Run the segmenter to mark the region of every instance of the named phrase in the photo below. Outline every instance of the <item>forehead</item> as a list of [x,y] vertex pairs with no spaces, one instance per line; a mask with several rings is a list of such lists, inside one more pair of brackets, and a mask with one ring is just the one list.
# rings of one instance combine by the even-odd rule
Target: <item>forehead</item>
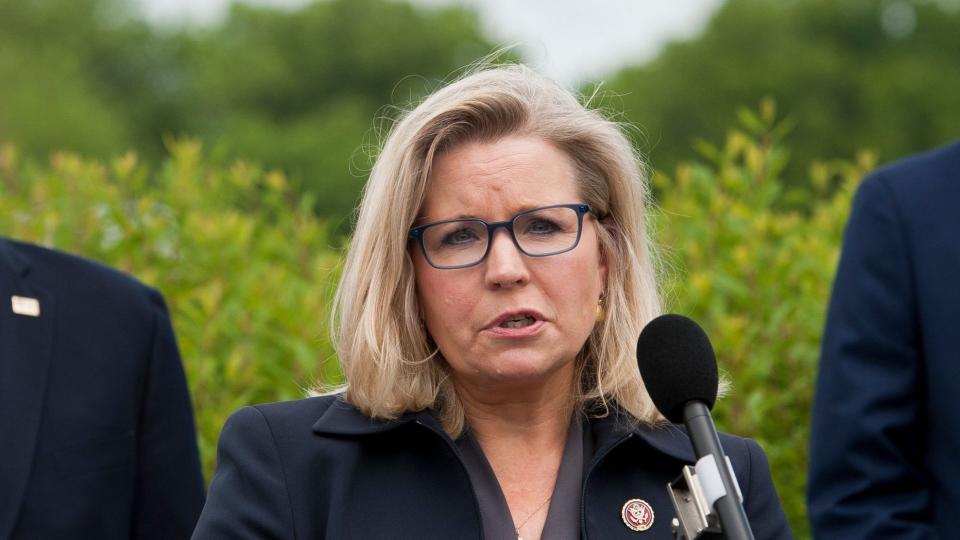
[[433,163],[427,194],[420,212],[421,221],[430,221],[462,217],[478,217],[488,219],[504,219],[526,209],[553,204],[580,202],[573,163],[567,154],[552,144],[535,137],[511,137],[492,142],[470,142],[456,147],[438,156]]

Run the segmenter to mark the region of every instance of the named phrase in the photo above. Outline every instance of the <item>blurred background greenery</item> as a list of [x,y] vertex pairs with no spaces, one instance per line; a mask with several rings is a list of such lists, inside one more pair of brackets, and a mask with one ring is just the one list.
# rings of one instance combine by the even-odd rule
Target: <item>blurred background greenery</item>
[[[397,112],[498,46],[470,8],[383,0],[325,0],[293,9],[233,5],[223,20],[206,26],[154,26],[139,18],[132,4],[121,0],[0,0],[0,233],[85,255],[131,272],[162,291],[169,299],[195,402],[205,473],[213,471],[216,438],[227,414],[248,403],[300,397],[311,385],[340,377],[326,333],[328,299],[355,204],[381,135]],[[798,538],[809,537],[803,498],[809,408],[826,303],[851,195],[865,172],[880,163],[960,137],[960,2],[949,0],[726,0],[699,35],[669,45],[654,59],[626,66],[604,77],[598,104],[632,126],[637,148],[649,160],[658,204],[652,223],[663,254],[665,295],[669,309],[695,317],[711,335],[734,392],[717,410],[720,427],[757,438],[769,454],[774,477]],[[600,81],[588,81],[580,89],[591,95]],[[524,60],[515,48],[501,58]]]

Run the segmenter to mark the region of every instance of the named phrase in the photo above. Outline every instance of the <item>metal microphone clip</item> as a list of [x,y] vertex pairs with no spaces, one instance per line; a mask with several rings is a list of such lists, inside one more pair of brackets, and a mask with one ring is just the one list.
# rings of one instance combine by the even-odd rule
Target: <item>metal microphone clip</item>
[[[681,475],[666,486],[675,510],[676,515],[671,524],[675,540],[710,540],[723,538],[719,515],[714,509],[714,503],[726,494],[715,457],[711,454],[699,459],[695,466],[684,466]],[[732,478],[736,480],[729,458],[726,458],[726,464]],[[738,483],[735,483],[738,497],[742,503],[743,498]]]

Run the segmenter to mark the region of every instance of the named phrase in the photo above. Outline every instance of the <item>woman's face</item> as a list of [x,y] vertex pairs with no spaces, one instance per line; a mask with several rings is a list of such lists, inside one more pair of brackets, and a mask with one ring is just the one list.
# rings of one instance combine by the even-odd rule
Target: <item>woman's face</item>
[[[575,250],[546,257],[528,257],[519,251],[505,228],[497,229],[485,259],[479,265],[457,269],[436,269],[427,262],[418,246],[413,252],[417,292],[427,328],[451,368],[455,382],[487,386],[532,383],[568,371],[572,377],[574,361],[596,322],[596,307],[606,280],[606,267],[599,248],[594,217],[589,213],[583,216],[582,236]],[[519,212],[544,206],[582,202],[576,182],[573,163],[565,153],[545,141],[530,137],[511,137],[491,143],[466,143],[440,155],[433,164],[430,187],[420,214],[420,223],[463,218],[479,218],[489,223],[509,220]]]

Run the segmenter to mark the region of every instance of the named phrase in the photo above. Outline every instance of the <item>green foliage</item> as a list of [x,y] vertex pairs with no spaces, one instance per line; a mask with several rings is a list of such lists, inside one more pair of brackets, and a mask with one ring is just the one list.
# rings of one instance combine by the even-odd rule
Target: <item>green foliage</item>
[[899,0],[803,0],[787,2],[779,0],[728,0],[716,13],[700,37],[669,45],[652,63],[623,69],[604,87],[622,96],[620,106],[629,120],[644,128],[644,135],[636,141],[658,168],[669,170],[682,161],[696,157],[689,147],[695,136],[717,141],[734,121],[734,106],[771,97],[790,113],[796,124],[791,140],[792,161],[783,175],[789,185],[801,185],[806,180],[804,167],[814,159],[850,156],[862,148],[870,148],[884,161],[960,138],[960,104],[956,90],[960,85],[960,11],[952,0],[927,1]]
[[[384,103],[406,104],[436,87],[438,82],[492,49],[481,35],[475,15],[461,8],[415,9],[408,3],[379,0],[337,0],[314,3],[292,12],[235,4],[223,24],[211,30],[183,36],[190,116],[185,128],[229,154],[284,168],[304,189],[324,194],[315,202],[318,213],[343,220],[356,204],[369,163],[360,142],[377,143],[372,119]],[[387,109],[380,114],[388,119],[394,114]]]
[[185,88],[179,39],[156,32],[144,22],[132,17],[130,0],[0,0],[0,105],[0,141],[13,141],[35,159],[63,149],[104,157],[131,149],[152,160],[160,159],[164,152],[161,136],[182,132],[187,114],[183,104],[188,98]]
[[385,102],[403,106],[437,87],[440,82],[494,48],[482,35],[474,12],[459,7],[415,8],[407,2],[384,0],[321,0],[292,11],[235,3],[223,23],[207,28],[181,28],[170,31],[157,30],[127,14],[130,0],[0,0],[0,141],[15,141],[29,157],[40,158],[55,150],[69,150],[104,158],[131,148],[152,166],[164,157],[163,138],[184,135],[201,139],[220,165],[241,157],[284,170],[297,191],[323,194],[314,200],[314,209],[344,233],[349,227],[348,216],[358,199],[369,164],[362,143],[376,144],[376,129],[388,125],[393,109],[380,110]]
[[[863,154],[854,162],[839,161],[811,164],[809,174],[810,193],[802,194],[789,190],[783,178],[787,152],[779,140],[784,126],[775,122],[773,103],[765,102],[758,112],[740,111],[745,130],[731,130],[720,148],[700,141],[702,160],[679,165],[672,176],[657,172],[653,178],[661,196],[654,222],[665,268],[666,304],[669,310],[685,314],[701,322],[714,343],[721,369],[732,384],[732,391],[717,408],[717,424],[725,430],[755,438],[767,451],[774,479],[795,533],[802,539],[810,536],[804,500],[811,401],[827,304],[851,197],[862,175],[875,164],[870,154]],[[789,199],[801,196],[821,201],[807,212],[792,210]]]
[[[299,397],[315,381],[335,381],[339,376],[326,334],[328,303],[339,241],[370,165],[366,149],[397,112],[380,104],[412,102],[491,49],[473,12],[459,7],[429,9],[391,0],[325,0],[291,11],[235,4],[224,22],[208,28],[160,31],[129,15],[129,0],[0,0],[0,141],[16,141],[24,156],[10,146],[0,146],[0,233],[88,256],[128,271],[162,290],[168,298],[195,400],[205,471],[211,473],[216,439],[227,413],[249,403]],[[851,162],[831,159],[869,147],[885,160],[960,137],[959,13],[950,1],[874,0],[728,0],[698,39],[670,45],[653,63],[621,70],[605,88],[621,96],[615,107],[645,132],[637,142],[661,171],[653,176],[660,209],[653,221],[663,253],[668,306],[704,323],[734,390],[717,411],[722,428],[757,438],[768,451],[775,480],[798,537],[809,537],[803,500],[810,401],[828,295],[851,195],[863,172],[875,165],[870,153]],[[774,97],[792,115],[778,122],[771,100],[754,111],[733,106]],[[60,148],[95,157],[56,152],[46,165],[32,161]],[[287,175],[263,170],[250,161],[285,170]],[[188,133],[194,140],[162,142]],[[780,142],[790,132],[789,149]]]
[[15,238],[37,242],[92,258],[126,271],[161,290],[168,301],[193,396],[204,469],[208,477],[214,466],[216,440],[228,413],[252,403],[302,397],[314,382],[335,382],[339,376],[327,336],[328,304],[339,255],[330,248],[327,227],[311,213],[311,199],[294,196],[285,177],[277,172],[267,172],[240,160],[225,168],[209,167],[196,141],[179,141],[171,144],[171,155],[158,171],[152,171],[130,153],[108,163],[55,153],[47,167],[23,162],[11,146],[0,148],[0,232]]
[[111,25],[103,21],[96,6],[107,7],[113,4],[110,0],[80,0],[54,5],[50,2],[22,2],[15,0],[0,0],[0,82],[0,139],[14,136],[19,143],[41,155],[60,147],[74,148],[80,151],[104,153],[121,149],[128,134],[122,115],[113,109],[87,74],[87,70]]
[[[168,299],[193,393],[205,472],[212,473],[216,439],[227,414],[246,404],[301,397],[316,382],[337,382],[340,376],[326,332],[330,293],[336,274],[338,253],[331,249],[328,228],[311,213],[312,199],[294,195],[285,176],[240,161],[224,166],[212,165],[195,140],[171,142],[169,157],[158,170],[151,170],[130,153],[107,163],[56,153],[46,166],[32,165],[8,145],[0,150],[0,232],[84,255],[128,271],[160,289]],[[718,408],[718,423],[726,430],[755,437],[768,452],[775,481],[795,531],[801,538],[809,536],[804,503],[809,413],[827,299],[851,196],[861,176],[875,164],[869,153],[848,161],[814,162],[809,168],[809,189],[788,188],[782,176],[788,157],[781,139],[788,126],[775,120],[774,104],[765,101],[757,111],[740,110],[743,129],[731,130],[721,146],[699,140],[700,160],[679,165],[674,175],[655,173],[654,180],[661,196],[651,223],[665,263],[663,276],[668,309],[699,319],[711,335],[723,369],[734,389]],[[820,200],[809,212],[796,211],[795,200]]]

